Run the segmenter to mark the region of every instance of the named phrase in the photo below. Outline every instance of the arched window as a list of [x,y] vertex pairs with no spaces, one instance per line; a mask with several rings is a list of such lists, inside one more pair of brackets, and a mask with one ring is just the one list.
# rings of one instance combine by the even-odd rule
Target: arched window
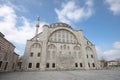
[[56,49],[55,45],[54,44],[50,44],[49,46],[48,44],[48,49]]
[[46,63],[46,68],[49,68],[49,63]]
[[52,67],[55,68],[55,63],[52,63]]
[[64,49],[66,49],[66,45],[64,45]]
[[38,52],[38,56],[39,58],[41,54],[39,53],[41,52]]
[[0,69],[2,65],[2,61],[0,61]]
[[40,48],[40,44],[38,43],[34,43],[32,46],[32,48]]
[[92,51],[92,50],[90,47],[86,47],[87,52],[88,51]]
[[47,60],[50,60],[54,58],[54,60],[56,56],[55,52],[56,54],[56,46],[54,44],[50,44],[49,46],[48,44],[48,49]]
[[93,52],[92,48],[88,47],[86,47],[86,50],[87,58],[90,57],[88,58],[93,58]]
[[93,55],[91,55],[91,58],[93,58]]
[[93,67],[95,67],[95,65],[96,64],[92,63]]
[[79,64],[75,63],[75,67],[78,67],[78,65]]
[[30,57],[33,57],[33,52],[31,52],[30,55]]
[[74,50],[80,50],[80,47],[78,46],[74,46]]
[[[53,42],[52,40],[56,40],[55,42],[66,43],[75,43],[74,40],[76,40],[77,42],[77,40],[74,34],[68,30],[64,29],[60,29],[62,30],[57,30],[53,32],[50,36],[48,41]],[[52,37],[54,39],[51,40]],[[55,38],[56,38],[57,39],[55,39]]]
[[36,63],[36,68],[39,68],[40,64],[41,63]]
[[32,68],[32,63],[29,63],[28,66],[28,68]]
[[83,66],[81,62],[80,65],[81,68]]

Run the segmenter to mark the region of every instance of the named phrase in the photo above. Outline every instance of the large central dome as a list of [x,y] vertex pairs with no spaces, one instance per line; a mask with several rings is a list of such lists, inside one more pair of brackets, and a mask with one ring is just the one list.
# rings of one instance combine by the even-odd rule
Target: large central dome
[[49,26],[54,28],[58,27],[62,27],[73,28],[71,26],[65,23],[59,22],[55,23],[54,23]]

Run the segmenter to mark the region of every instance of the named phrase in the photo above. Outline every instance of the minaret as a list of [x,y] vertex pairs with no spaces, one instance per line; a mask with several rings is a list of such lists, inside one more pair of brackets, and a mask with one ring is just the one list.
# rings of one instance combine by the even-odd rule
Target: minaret
[[38,17],[36,25],[36,29],[35,36],[38,34],[38,30],[40,26],[39,25],[39,20],[40,22],[39,18],[40,17]]

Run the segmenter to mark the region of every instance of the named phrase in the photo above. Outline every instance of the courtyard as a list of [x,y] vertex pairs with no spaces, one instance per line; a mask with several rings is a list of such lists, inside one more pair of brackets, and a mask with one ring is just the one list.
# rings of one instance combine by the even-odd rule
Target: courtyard
[[40,71],[34,72],[35,71],[31,72],[8,72],[0,73],[0,80],[120,80],[120,71],[118,70],[89,70],[87,71],[81,70],[77,71],[44,71],[40,72],[42,71],[38,72]]

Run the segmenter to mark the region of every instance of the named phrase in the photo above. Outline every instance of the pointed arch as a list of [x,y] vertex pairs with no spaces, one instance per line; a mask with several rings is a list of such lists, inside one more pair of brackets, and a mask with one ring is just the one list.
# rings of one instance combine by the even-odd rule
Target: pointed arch
[[42,48],[40,44],[38,43],[33,43],[30,48],[30,55],[29,53],[30,57],[36,57],[36,56],[33,55],[39,55],[37,57],[40,57],[41,51],[42,53]]
[[56,46],[54,44],[50,44],[49,46],[48,44],[48,49],[56,49]]
[[78,46],[74,46],[74,48],[72,49],[76,50],[80,50],[80,47]]
[[42,46],[38,43],[33,43],[31,47],[32,48],[40,48]]
[[58,29],[54,31],[49,35],[48,40],[48,42],[53,42],[66,43],[78,43],[78,41],[75,35],[72,31],[65,29]]
[[94,52],[93,51],[91,47],[87,46],[86,49],[88,51]]

